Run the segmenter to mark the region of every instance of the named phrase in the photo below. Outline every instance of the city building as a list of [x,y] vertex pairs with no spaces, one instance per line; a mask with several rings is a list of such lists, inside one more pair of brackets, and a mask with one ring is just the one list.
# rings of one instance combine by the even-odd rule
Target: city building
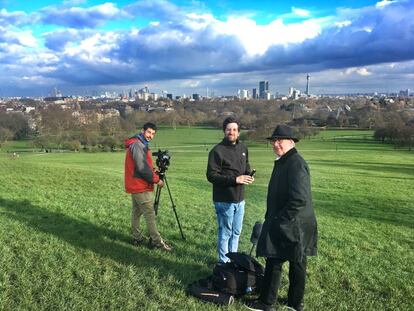
[[310,76],[311,75],[307,74],[307,81],[306,88],[306,92],[305,92],[308,97],[310,94],[309,84],[310,80]]
[[267,95],[265,94],[269,93],[269,82],[267,81],[260,81],[259,84],[259,98],[262,99],[266,99],[267,97]]
[[252,97],[253,99],[257,99],[258,98],[257,93],[257,89],[255,88],[253,88],[252,93]]
[[238,91],[238,95],[239,99],[249,99],[249,91],[245,89],[239,89]]

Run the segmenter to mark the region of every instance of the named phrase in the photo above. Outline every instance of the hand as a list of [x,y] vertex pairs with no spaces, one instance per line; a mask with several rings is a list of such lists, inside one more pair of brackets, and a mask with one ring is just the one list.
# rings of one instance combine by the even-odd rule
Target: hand
[[237,177],[236,178],[236,183],[239,184],[250,184],[254,181],[254,177],[253,177],[249,175],[241,175]]
[[164,185],[164,184],[163,180],[160,179],[157,184],[158,186],[162,188]]

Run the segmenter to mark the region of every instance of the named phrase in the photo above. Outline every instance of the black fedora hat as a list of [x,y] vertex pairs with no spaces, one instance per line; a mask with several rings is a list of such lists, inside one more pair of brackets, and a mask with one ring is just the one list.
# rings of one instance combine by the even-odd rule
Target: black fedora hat
[[292,128],[286,125],[278,125],[273,132],[272,136],[265,138],[269,140],[282,139],[291,139],[295,142],[297,142],[300,140],[294,136]]

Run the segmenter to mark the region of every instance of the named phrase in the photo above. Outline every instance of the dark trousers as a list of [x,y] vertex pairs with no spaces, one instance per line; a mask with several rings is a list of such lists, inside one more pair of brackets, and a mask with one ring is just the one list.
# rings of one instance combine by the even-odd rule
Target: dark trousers
[[[278,289],[280,285],[283,263],[287,260],[283,260],[276,258],[267,258],[264,276],[261,289],[259,300],[268,305],[272,305],[276,302],[277,298]],[[307,261],[305,256],[302,262],[293,262],[289,261],[289,279],[288,302],[288,306],[298,309],[303,302],[305,287]]]

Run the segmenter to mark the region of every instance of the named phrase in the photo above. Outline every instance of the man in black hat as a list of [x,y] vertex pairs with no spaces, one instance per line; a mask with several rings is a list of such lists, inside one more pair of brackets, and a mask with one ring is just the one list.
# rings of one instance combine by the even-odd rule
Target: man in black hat
[[315,256],[317,251],[317,224],[315,215],[312,205],[309,168],[307,164],[297,151],[294,143],[300,141],[295,137],[291,128],[285,125],[278,125],[269,139],[272,143],[273,150],[277,157],[268,187],[267,208],[265,219],[257,247],[257,256],[266,257],[266,266],[260,294],[258,300],[247,302],[246,307],[251,310],[275,310],[274,305],[277,299],[277,294],[280,283],[283,263],[289,260],[289,277],[288,306],[291,310],[302,311],[304,307],[304,297],[306,273],[307,256]]

